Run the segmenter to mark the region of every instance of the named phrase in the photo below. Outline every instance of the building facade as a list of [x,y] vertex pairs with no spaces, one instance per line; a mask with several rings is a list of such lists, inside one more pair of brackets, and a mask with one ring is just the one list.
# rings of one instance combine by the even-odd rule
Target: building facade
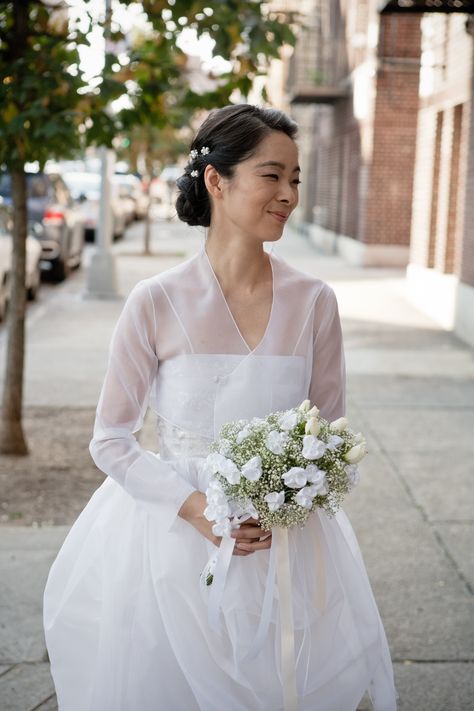
[[322,250],[339,253],[347,260],[358,265],[407,267],[407,279],[414,301],[447,328],[453,328],[474,346],[474,275],[474,221],[470,219],[474,206],[474,111],[470,110],[473,87],[473,39],[468,11],[473,3],[468,0],[389,0],[314,0],[306,4],[297,45],[287,65],[279,68],[287,90],[278,96],[274,89],[279,83],[270,77],[268,88],[271,98],[293,115],[300,125],[300,149],[303,173],[301,200],[296,217],[297,226]]
[[448,329],[453,329],[464,339],[474,346],[474,115],[472,103],[474,86],[473,55],[473,26],[466,14],[425,14],[421,20],[422,36],[422,70],[420,81],[417,135],[411,230],[410,256],[407,272],[407,280],[413,300],[418,306]]

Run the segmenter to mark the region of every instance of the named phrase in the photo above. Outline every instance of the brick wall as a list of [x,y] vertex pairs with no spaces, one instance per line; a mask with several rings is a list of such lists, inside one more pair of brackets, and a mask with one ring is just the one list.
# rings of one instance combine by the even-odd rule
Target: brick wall
[[[465,189],[465,208],[463,212],[463,225],[461,242],[459,251],[460,253],[458,271],[461,281],[471,286],[474,286],[474,113],[472,99],[465,107],[465,112],[466,120],[465,125],[467,129],[465,133],[466,170]],[[474,82],[473,80],[472,90],[474,93]]]
[[422,23],[422,63],[424,67],[421,75],[411,233],[410,262],[448,274],[455,274],[468,284],[474,285],[474,236],[469,224],[474,224],[474,212],[471,206],[474,189],[474,140],[470,104],[472,94],[473,38],[465,30],[466,15],[424,15]]
[[411,212],[418,101],[420,41],[421,36],[419,22],[414,16],[384,15],[381,19],[378,53],[379,63],[376,79],[376,95],[373,131],[373,155],[370,172],[367,202],[367,214],[366,233],[360,238],[367,243],[406,245],[410,243]]
[[[458,275],[467,284],[474,284],[474,112],[471,108],[473,89],[473,38],[466,31],[466,15],[437,13],[413,14],[379,15],[373,0],[313,0],[311,29],[319,36],[318,51],[324,57],[336,47],[341,48],[336,67],[347,67],[346,84],[351,88],[347,96],[331,103],[291,108],[296,120],[304,116],[302,151],[303,181],[299,219],[305,222],[314,222],[337,234],[348,236],[366,244],[409,245],[411,263]],[[308,53],[316,52],[316,47],[305,46],[303,38],[301,48],[296,50],[294,76],[308,75]],[[298,50],[301,54],[301,64],[298,68]]]
[[[323,122],[325,128],[314,125],[314,159],[316,164],[317,180],[303,173],[303,179],[314,187],[312,212],[306,204],[299,214],[332,231],[367,243],[408,244],[410,231],[412,182],[418,96],[419,23],[411,17],[389,16],[380,18],[374,5],[364,0],[341,3],[343,12],[340,22],[333,19],[333,26],[345,35],[346,61],[354,75],[362,69],[352,83],[362,79],[362,100],[364,116],[356,116],[357,97],[351,94],[322,109],[316,120]],[[382,22],[378,51],[380,64],[376,76],[371,78],[371,68],[374,64],[375,48],[368,45],[369,26]],[[303,51],[300,62],[306,66],[306,55]],[[334,16],[338,3],[330,2]],[[295,61],[295,76],[301,71]],[[333,40],[340,45],[340,36]],[[302,112],[296,108],[295,117]],[[312,200],[307,194],[304,200]]]

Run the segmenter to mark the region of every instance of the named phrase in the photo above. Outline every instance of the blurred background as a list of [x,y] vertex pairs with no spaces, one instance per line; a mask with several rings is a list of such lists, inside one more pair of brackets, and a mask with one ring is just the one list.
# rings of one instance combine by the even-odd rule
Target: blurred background
[[[367,434],[370,450],[362,482],[346,506],[359,539],[391,647],[402,711],[463,711],[474,708],[473,518],[474,392],[474,158],[473,64],[474,0],[233,0],[226,2],[95,0],[27,0],[0,4],[0,379],[3,395],[0,428],[0,707],[4,711],[52,711],[57,709],[41,628],[42,593],[49,567],[76,517],[104,478],[91,461],[88,448],[112,331],[129,290],[139,281],[191,257],[205,239],[205,230],[180,224],[175,215],[176,180],[185,165],[194,131],[211,109],[238,101],[273,106],[288,112],[299,124],[301,177],[300,202],[276,250],[293,265],[331,283],[338,297],[346,346],[350,422]],[[138,437],[145,448],[160,448],[150,412]],[[359,711],[371,708],[364,698]]]

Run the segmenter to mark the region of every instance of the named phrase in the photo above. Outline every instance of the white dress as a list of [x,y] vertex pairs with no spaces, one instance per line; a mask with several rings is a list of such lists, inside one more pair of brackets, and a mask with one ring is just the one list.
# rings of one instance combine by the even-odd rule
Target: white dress
[[[44,595],[44,627],[60,711],[279,711],[283,708],[277,590],[273,594],[271,621],[264,645],[254,660],[246,658],[260,619],[270,550],[232,559],[221,608],[222,635],[218,635],[208,626],[206,601],[198,580],[214,546],[176,514],[190,492],[207,488],[203,462],[211,442],[224,422],[293,407],[309,396],[326,419],[343,416],[345,375],[340,324],[335,296],[329,285],[294,269],[272,252],[273,304],[265,334],[256,348],[250,349],[240,333],[204,249],[177,267],[139,283],[129,296],[113,335],[107,372],[98,406],[91,452],[98,467],[108,475],[72,527],[50,571]],[[341,511],[332,519],[322,512],[313,513],[304,529],[291,530],[289,536],[297,685],[300,711],[354,711],[367,689],[376,711],[393,711],[396,707],[392,668],[387,642],[356,539],[346,515]],[[142,450],[133,434],[141,428],[148,405],[157,416],[157,453]],[[320,575],[324,575],[325,608],[314,605]]]

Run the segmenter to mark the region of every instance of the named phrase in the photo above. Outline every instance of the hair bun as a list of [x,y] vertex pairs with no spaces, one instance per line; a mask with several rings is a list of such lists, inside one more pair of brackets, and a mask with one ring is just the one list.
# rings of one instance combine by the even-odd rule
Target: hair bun
[[179,219],[191,226],[204,226],[206,227],[210,225],[210,203],[208,194],[201,174],[195,177],[193,177],[187,172],[176,181],[179,192],[176,202],[176,209]]

